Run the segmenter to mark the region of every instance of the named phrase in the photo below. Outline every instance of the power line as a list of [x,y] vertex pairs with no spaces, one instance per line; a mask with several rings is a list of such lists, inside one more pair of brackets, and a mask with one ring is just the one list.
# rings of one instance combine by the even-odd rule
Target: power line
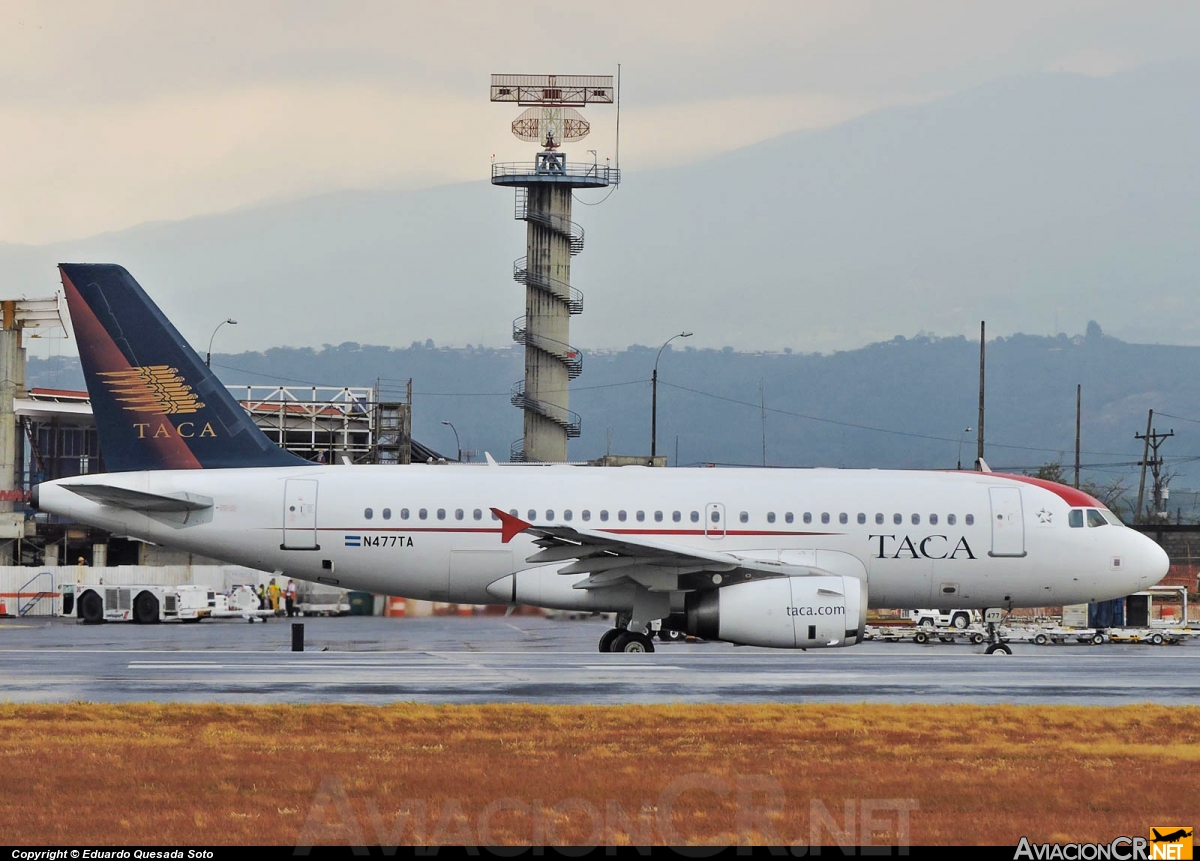
[[[886,428],[863,424],[838,420],[776,408],[765,408],[766,411],[822,423],[862,430],[941,442],[958,443],[959,439]],[[760,404],[745,401],[660,380],[660,384],[692,393],[760,410]],[[1062,454],[1066,453],[1066,448],[1051,448],[997,443],[989,441],[989,445],[1004,448]],[[1088,455],[1117,456],[1129,455],[1127,452],[1085,451]]]

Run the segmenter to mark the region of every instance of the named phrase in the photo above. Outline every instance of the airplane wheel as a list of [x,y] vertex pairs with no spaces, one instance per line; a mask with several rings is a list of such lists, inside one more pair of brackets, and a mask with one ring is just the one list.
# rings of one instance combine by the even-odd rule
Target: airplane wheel
[[96,592],[89,590],[79,597],[77,604],[79,617],[87,624],[98,624],[104,621],[103,616],[103,600]]
[[1045,634],[1040,633],[1035,636],[1033,641],[1036,645],[1043,646],[1047,645],[1049,640]]
[[141,592],[134,601],[134,618],[137,623],[144,624],[152,624],[160,621],[159,606],[158,600],[151,592]]
[[971,635],[970,639],[972,643],[976,645],[984,643],[985,638],[983,634],[976,632]]
[[652,640],[646,635],[624,630],[612,641],[611,651],[615,653],[646,653],[655,651]]
[[918,631],[914,636],[914,642],[921,644],[925,644],[928,640],[928,634],[923,631]]
[[989,655],[998,654],[1006,656],[1010,656],[1012,652],[1011,648],[1006,644],[1002,643],[996,643],[988,646],[984,653]]
[[614,641],[619,635],[623,633],[620,629],[613,628],[606,631],[601,637],[599,641],[599,652],[606,653],[613,651],[611,647]]

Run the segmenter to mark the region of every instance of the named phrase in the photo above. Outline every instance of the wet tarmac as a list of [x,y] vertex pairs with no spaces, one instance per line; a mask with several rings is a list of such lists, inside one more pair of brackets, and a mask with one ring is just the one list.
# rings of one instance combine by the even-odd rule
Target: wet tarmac
[[0,619],[0,702],[134,701],[261,703],[347,702],[380,704],[394,702],[652,703],[825,702],[1092,704],[1142,703],[1200,704],[1200,645],[1195,640],[1181,645],[1015,646],[1012,657],[984,656],[982,647],[959,644],[866,643],[855,647],[804,652],[771,650],[718,643],[664,643],[651,655],[601,655],[595,646],[606,625],[602,620],[551,620],[533,616],[399,619],[356,617],[304,619],[306,652],[290,652],[291,626],[286,618],[252,625],[239,620],[210,620],[194,624],[84,626],[67,619]]

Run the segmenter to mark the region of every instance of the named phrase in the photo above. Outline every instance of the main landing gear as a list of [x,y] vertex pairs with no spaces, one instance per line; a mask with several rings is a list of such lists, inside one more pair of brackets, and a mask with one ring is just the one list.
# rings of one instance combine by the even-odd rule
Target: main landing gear
[[607,630],[599,641],[599,652],[634,653],[647,653],[655,651],[653,640],[648,634],[614,628]]
[[655,651],[652,637],[647,633],[642,633],[626,629],[630,622],[630,615],[626,613],[618,614],[616,621],[617,626],[605,632],[601,637],[599,643],[599,653],[649,653]]

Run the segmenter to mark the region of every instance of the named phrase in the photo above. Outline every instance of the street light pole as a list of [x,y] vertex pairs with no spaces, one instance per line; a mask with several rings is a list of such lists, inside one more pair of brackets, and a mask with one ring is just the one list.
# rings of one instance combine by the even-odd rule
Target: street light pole
[[657,371],[659,360],[663,351],[670,342],[677,338],[686,338],[692,336],[693,332],[681,332],[668,339],[660,348],[657,355],[652,375],[652,428],[651,455],[652,461],[656,454],[657,394]]
[[450,421],[442,420],[441,424],[451,427],[456,439],[457,459],[458,463],[462,461],[462,452],[458,434],[456,429]]
[[972,431],[972,427],[967,427],[960,436],[957,461],[957,469],[962,470],[961,461],[961,450],[966,434]]
[[236,325],[237,321],[231,318],[228,318],[217,325],[213,332],[209,343],[205,361],[206,367],[211,367],[211,349],[213,341],[217,332],[223,325],[228,324]]

